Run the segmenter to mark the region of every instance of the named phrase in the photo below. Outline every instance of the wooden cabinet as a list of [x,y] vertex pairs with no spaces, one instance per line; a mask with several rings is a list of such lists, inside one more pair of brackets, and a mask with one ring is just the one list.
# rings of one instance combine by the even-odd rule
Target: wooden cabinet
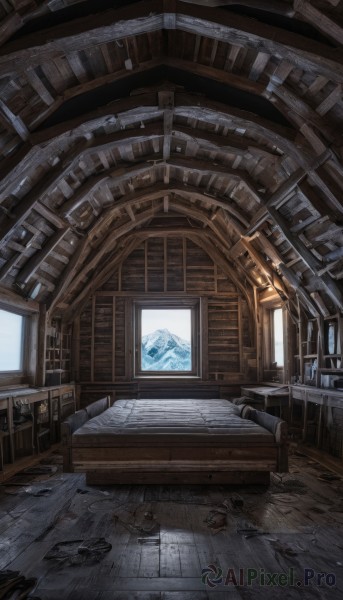
[[41,452],[60,440],[60,423],[67,415],[75,412],[76,407],[74,386],[69,384],[60,386],[41,388],[32,388],[22,387],[0,390],[0,478],[3,474],[7,464],[13,464],[19,459]]

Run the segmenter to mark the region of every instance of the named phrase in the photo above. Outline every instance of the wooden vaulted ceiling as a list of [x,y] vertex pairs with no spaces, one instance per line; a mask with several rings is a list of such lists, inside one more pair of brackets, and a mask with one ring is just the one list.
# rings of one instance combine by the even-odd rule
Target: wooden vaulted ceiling
[[253,288],[274,287],[284,302],[295,308],[295,295],[313,316],[343,310],[343,211],[342,92],[343,70],[343,3],[338,0],[241,2],[189,1],[100,2],[95,6],[91,2],[0,0],[0,218],[0,284],[46,304],[49,311],[71,319],[85,300],[143,240],[156,235],[182,235],[202,246],[244,293],[252,296]]

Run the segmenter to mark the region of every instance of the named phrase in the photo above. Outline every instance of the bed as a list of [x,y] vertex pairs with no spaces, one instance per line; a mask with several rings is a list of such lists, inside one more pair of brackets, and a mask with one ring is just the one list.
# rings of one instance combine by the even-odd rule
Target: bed
[[64,447],[64,466],[66,471],[85,472],[87,484],[149,483],[156,484],[184,483],[189,484],[198,483],[268,484],[271,471],[284,472],[288,470],[287,451],[287,424],[278,418],[245,405],[238,406],[226,400],[219,399],[205,400],[190,399],[180,400],[118,400],[109,408],[109,398],[103,398],[71,416],[62,425],[62,436]]

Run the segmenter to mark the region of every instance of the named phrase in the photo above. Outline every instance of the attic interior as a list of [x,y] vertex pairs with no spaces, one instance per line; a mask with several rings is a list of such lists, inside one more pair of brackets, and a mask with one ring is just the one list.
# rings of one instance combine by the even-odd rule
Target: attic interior
[[[341,553],[343,426],[343,154],[342,150],[343,0],[166,0],[160,1],[0,0],[0,481],[1,524],[12,553],[0,552],[1,569],[17,569],[36,580],[39,598],[202,600],[208,598],[275,598],[275,589],[260,582],[251,586],[227,580],[217,569],[257,567],[285,573],[292,567],[325,574],[326,589],[314,574],[306,591],[287,584],[287,598],[339,598],[343,590]],[[131,443],[142,457],[119,459],[118,448],[101,448],[97,434],[87,449],[64,446],[64,470],[53,471],[45,483],[52,497],[9,495],[9,482],[64,441],[66,431],[74,435],[75,418],[88,420],[98,400],[127,415],[140,400],[147,407]],[[182,425],[220,427],[222,402],[234,400],[234,412],[245,424],[257,409],[256,427],[286,421],[288,439],[274,437],[273,460],[244,436],[230,456],[205,439],[191,451]],[[111,550],[77,553],[80,562],[65,557],[59,573],[43,560],[55,542],[84,538],[88,530],[93,538],[111,540]],[[159,442],[151,455],[140,444],[146,428],[163,427],[171,439],[167,464]],[[92,510],[102,493],[120,507],[116,513]],[[146,329],[149,310],[156,322],[167,313],[166,322]],[[257,472],[264,470],[270,486],[261,491]],[[288,474],[279,450],[287,445],[290,462]],[[226,483],[246,484],[246,470],[250,485],[231,493]],[[6,521],[10,509],[19,515],[16,527]],[[20,518],[21,503],[27,501],[29,520]],[[143,455],[156,466],[141,470]],[[225,524],[213,528],[220,513]],[[308,536],[317,527],[316,544]],[[180,435],[182,449],[173,447]]]

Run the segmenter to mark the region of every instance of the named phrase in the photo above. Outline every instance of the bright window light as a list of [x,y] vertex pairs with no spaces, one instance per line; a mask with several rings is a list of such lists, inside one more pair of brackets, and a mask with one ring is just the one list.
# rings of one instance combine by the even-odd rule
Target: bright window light
[[22,351],[23,329],[23,317],[19,315],[6,311],[0,310],[0,372],[15,371],[19,371],[22,367]]
[[274,343],[274,360],[277,364],[277,367],[284,367],[284,357],[283,334],[283,323],[282,308],[273,310],[273,315],[274,323],[273,321]]
[[166,372],[188,372],[192,370],[191,313],[191,309],[142,309],[141,314],[141,371]]

